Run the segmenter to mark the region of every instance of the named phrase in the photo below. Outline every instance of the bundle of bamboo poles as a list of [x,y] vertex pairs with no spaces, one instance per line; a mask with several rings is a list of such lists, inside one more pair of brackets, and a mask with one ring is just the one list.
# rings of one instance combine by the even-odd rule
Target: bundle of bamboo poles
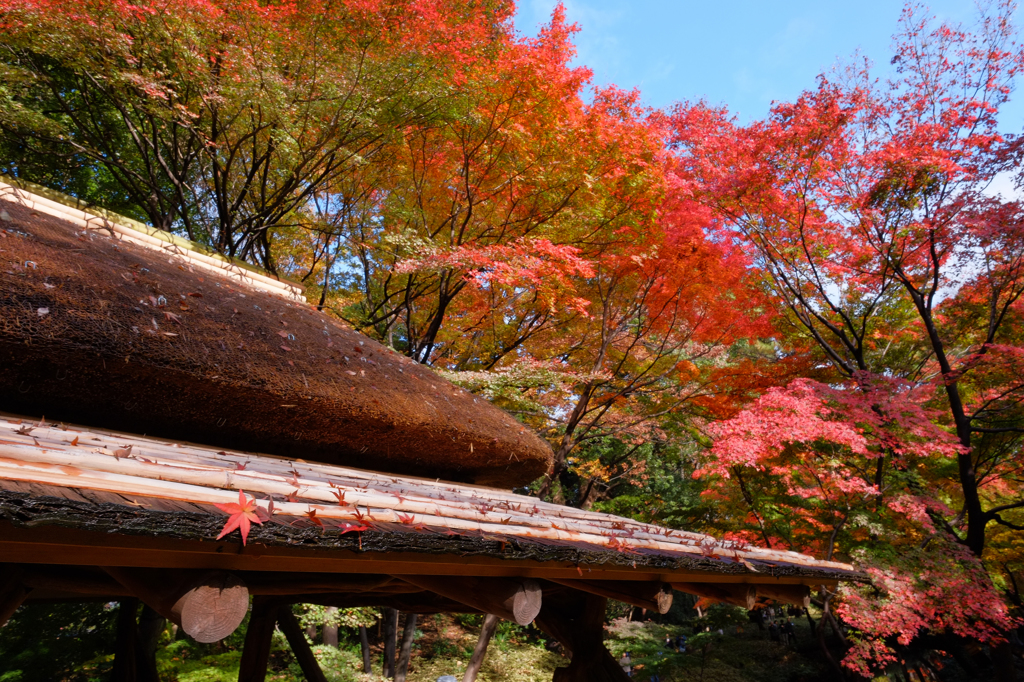
[[751,547],[717,540],[708,535],[668,529],[620,517],[556,505],[503,490],[364,471],[356,469],[240,452],[219,451],[199,445],[166,442],[144,437],[101,430],[59,426],[0,415],[0,479],[4,479],[206,504],[237,502],[239,490],[265,501],[260,504],[273,514],[300,517],[315,509],[318,520],[339,525],[400,524],[427,531],[480,532],[497,536],[587,543],[600,550],[634,551],[643,550],[669,556],[685,555],[782,564],[837,571],[854,571],[849,564],[821,561],[799,553]]

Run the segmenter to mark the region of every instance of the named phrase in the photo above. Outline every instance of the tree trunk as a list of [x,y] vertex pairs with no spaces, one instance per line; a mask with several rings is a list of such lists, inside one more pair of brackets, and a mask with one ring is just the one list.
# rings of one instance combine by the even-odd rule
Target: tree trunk
[[382,673],[385,678],[393,678],[395,671],[395,660],[398,616],[398,610],[391,608],[384,609],[385,616],[384,629],[384,657],[382,667]]
[[395,682],[405,682],[408,671],[412,645],[414,641],[417,621],[417,614],[413,613],[407,613],[403,634],[402,643],[396,668],[395,677]]
[[371,673],[371,655],[367,628],[361,625],[359,628],[360,641],[363,664],[363,671],[366,675]]
[[485,658],[489,642],[495,631],[499,620],[498,617],[492,614],[485,615],[485,617],[478,641],[472,655],[463,678],[463,682],[474,682]]
[[139,602],[137,598],[125,598],[120,601],[117,616],[115,653],[112,676],[112,682],[136,682],[136,658],[137,624],[136,618]]
[[825,625],[828,620],[828,616],[831,597],[823,586],[821,592],[823,598],[822,603],[822,615],[818,622],[816,630],[817,639],[819,647],[828,663],[837,674],[839,680],[846,679],[847,673],[833,657],[826,641],[826,630]]
[[159,682],[159,677],[156,660],[156,652],[158,648],[160,635],[164,630],[167,620],[146,604],[139,617],[138,628],[138,636],[136,644],[136,672],[137,682]]
[[327,607],[325,622],[323,626],[323,643],[329,646],[338,647],[339,642],[338,629],[338,625],[331,623],[338,611],[338,607]]
[[1017,678],[1014,661],[1013,648],[1009,639],[997,644],[993,644],[991,648],[995,682],[1016,682]]

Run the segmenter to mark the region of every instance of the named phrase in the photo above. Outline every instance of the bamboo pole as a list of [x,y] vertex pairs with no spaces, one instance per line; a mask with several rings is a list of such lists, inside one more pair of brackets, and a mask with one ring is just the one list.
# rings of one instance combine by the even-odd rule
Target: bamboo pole
[[[734,549],[714,546],[712,538],[701,536],[709,542],[694,543],[685,537],[657,537],[652,533],[636,533],[620,528],[616,517],[595,517],[601,525],[559,524],[546,514],[526,515],[516,511],[479,510],[468,504],[447,503],[443,507],[434,500],[426,503],[395,493],[387,494],[335,484],[330,479],[325,487],[317,481],[255,471],[188,465],[151,460],[124,447],[109,452],[57,443],[48,448],[4,439],[0,443],[0,476],[73,487],[90,487],[114,492],[208,503],[227,503],[226,490],[243,489],[253,493],[290,497],[299,490],[305,498],[335,502],[329,506],[294,503],[274,503],[278,512],[300,517],[314,507],[319,517],[358,523],[362,515],[377,521],[456,530],[476,530],[499,535],[586,542],[618,550],[643,549],[672,553],[701,554],[744,560],[780,561],[804,566],[853,571],[853,566],[831,562],[821,562],[797,553],[763,549]],[[535,501],[535,508],[565,509]],[[359,506],[367,507],[367,515],[359,511]]]

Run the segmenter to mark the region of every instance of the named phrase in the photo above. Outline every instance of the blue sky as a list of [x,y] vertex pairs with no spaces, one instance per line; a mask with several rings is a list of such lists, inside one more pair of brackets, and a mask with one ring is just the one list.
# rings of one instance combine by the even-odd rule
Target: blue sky
[[[581,25],[582,33],[577,34],[578,62],[595,70],[595,83],[639,88],[646,104],[664,108],[679,100],[706,98],[710,103],[726,105],[745,122],[765,116],[772,100],[793,100],[802,90],[814,87],[816,75],[859,50],[880,66],[889,65],[891,40],[903,3],[899,0],[789,0],[783,2],[764,0],[565,0],[568,19]],[[539,25],[547,21],[557,0],[520,0],[516,24],[521,32],[534,35]],[[945,21],[970,23],[976,13],[973,0],[938,0],[928,3],[933,13]],[[1011,102],[1001,118],[1006,132],[1021,132],[1024,121],[1024,101]],[[1018,98],[1024,100],[1024,88]]]

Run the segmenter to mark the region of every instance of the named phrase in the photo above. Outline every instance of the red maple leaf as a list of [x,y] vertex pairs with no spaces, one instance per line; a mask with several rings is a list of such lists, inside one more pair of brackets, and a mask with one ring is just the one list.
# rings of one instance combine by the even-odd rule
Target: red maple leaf
[[261,524],[270,517],[267,512],[257,506],[255,498],[247,499],[243,491],[239,489],[239,503],[215,504],[217,508],[229,514],[229,518],[217,539],[221,539],[237,528],[240,532],[244,547],[252,523]]
[[305,514],[308,520],[321,528],[324,528],[324,524],[316,515],[317,510],[310,508]]

